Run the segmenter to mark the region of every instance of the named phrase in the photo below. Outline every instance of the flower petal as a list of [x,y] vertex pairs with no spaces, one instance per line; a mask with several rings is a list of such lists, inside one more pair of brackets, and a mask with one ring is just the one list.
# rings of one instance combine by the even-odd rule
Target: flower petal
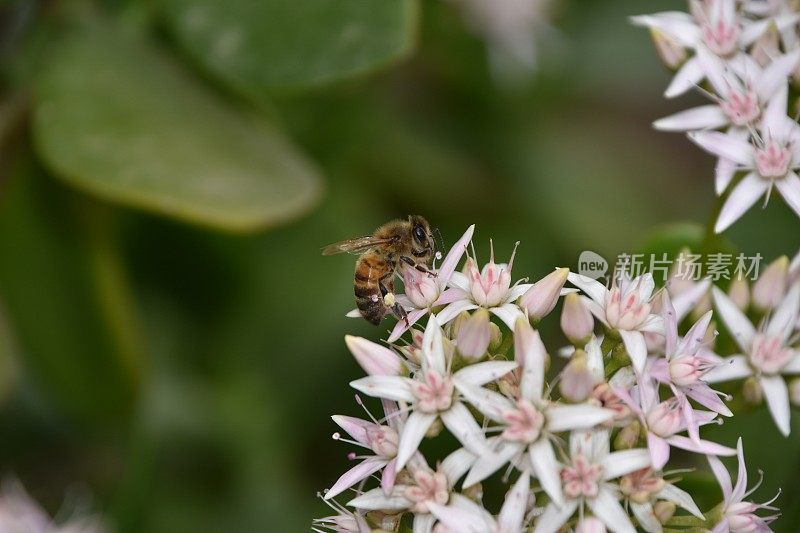
[[636,372],[639,373],[643,371],[646,362],[647,354],[647,348],[644,336],[640,331],[632,331],[620,330],[619,332],[631,361]]
[[417,411],[413,411],[409,416],[399,437],[398,448],[396,459],[396,468],[398,472],[403,469],[410,458],[417,450],[426,433],[437,418],[437,414],[424,413]]
[[554,451],[550,442],[547,438],[541,438],[529,446],[529,454],[533,470],[541,485],[544,490],[557,505],[569,505],[564,501],[562,490],[559,465],[556,459]]
[[737,441],[737,459],[738,463],[737,480],[731,495],[731,500],[734,502],[738,502],[742,500],[747,490],[747,485],[748,481],[747,470],[744,455],[742,441],[740,436]]
[[379,458],[368,458],[358,464],[343,474],[329,490],[325,494],[324,499],[327,500],[340,494],[347,489],[365,479],[382,468],[387,465],[387,460]]
[[498,533],[517,533],[523,530],[523,523],[530,492],[530,481],[528,472],[524,470],[512,488],[506,495],[503,505],[497,519],[497,526]]
[[669,459],[670,453],[670,448],[668,443],[663,438],[659,437],[652,433],[648,432],[647,437],[647,442],[652,464],[654,470],[661,470]]
[[449,322],[459,315],[462,311],[470,311],[479,307],[467,299],[463,299],[452,302],[439,312],[437,316],[440,323],[445,324]]
[[350,382],[352,387],[368,396],[398,401],[413,402],[415,398],[411,390],[412,379],[398,376],[393,376],[373,375]]
[[764,69],[756,81],[754,88],[759,98],[762,102],[770,99],[781,87],[786,85],[788,79],[796,69],[800,60],[800,48],[773,59],[771,63]]
[[656,494],[657,498],[667,500],[672,502],[686,510],[698,518],[704,519],[704,515],[697,506],[690,494],[670,483],[668,483]]
[[436,520],[436,519],[431,513],[415,513],[412,522],[412,533],[431,533]]
[[346,335],[345,342],[347,346],[360,366],[370,375],[399,375],[402,365],[400,357],[393,351],[385,347],[361,337]]
[[382,489],[378,488],[373,489],[349,501],[346,506],[364,510],[406,510],[412,503],[403,496],[404,487],[397,485],[390,495],[385,495]]
[[648,450],[643,448],[638,448],[614,452],[607,455],[602,461],[604,479],[608,480],[613,479],[638,470],[651,466],[652,463],[650,454]]
[[674,435],[666,439],[670,445],[681,449],[703,454],[710,455],[730,456],[735,455],[736,450],[713,442],[701,439],[697,440],[692,439],[679,435]]
[[800,314],[800,284],[795,283],[790,289],[770,318],[765,332],[769,336],[779,338],[783,343],[787,340],[797,324],[798,314]]
[[658,130],[679,132],[706,129],[717,129],[729,123],[729,119],[718,105],[713,104],[709,104],[685,110],[657,120],[653,122],[653,127]]
[[650,15],[630,16],[630,21],[635,25],[642,26],[657,30],[686,47],[693,47],[699,42],[701,35],[699,27],[687,13],[675,11],[669,11]]
[[750,172],[732,189],[721,210],[715,225],[715,232],[720,233],[724,231],[744,214],[766,192],[769,186],[768,182],[759,177],[755,172]]
[[648,533],[662,533],[663,530],[662,525],[654,513],[652,505],[649,503],[642,504],[631,501],[630,504],[630,508],[639,523],[639,526]]
[[517,319],[520,318],[524,318],[524,315],[520,308],[515,304],[507,303],[497,307],[490,308],[489,311],[496,316],[507,325],[510,330],[513,330]]
[[442,262],[437,274],[440,280],[448,281],[455,270],[458,263],[465,252],[474,232],[475,226],[473,223],[455,244],[451,248]]
[[359,443],[363,446],[368,447],[369,445],[367,437],[368,430],[379,427],[378,425],[372,422],[353,417],[341,415],[335,415],[330,418]]
[[747,141],[732,135],[715,131],[697,131],[688,133],[688,138],[705,150],[714,155],[733,161],[742,166],[751,166],[753,162],[753,148]]
[[576,273],[570,272],[568,275],[568,280],[574,285],[580,289],[590,297],[594,301],[601,305],[605,305],[605,300],[608,289],[602,284],[596,280]]
[[508,373],[516,369],[519,364],[515,361],[506,361],[498,360],[496,361],[489,361],[473,364],[463,368],[454,374],[454,378],[458,381],[475,386],[481,386],[496,380]]
[[[451,505],[445,506],[437,504],[428,502],[428,508],[434,517],[450,531],[455,531],[469,533],[480,533],[487,530],[487,524],[483,522],[481,513],[473,512],[472,508],[466,508],[466,505],[460,506]],[[462,497],[463,500],[470,501],[468,498]],[[473,506],[478,507],[477,504],[472,503]]]
[[780,376],[763,376],[759,379],[769,411],[779,430],[784,436],[788,436],[790,432],[790,412],[788,390],[784,379]]
[[613,418],[614,412],[610,410],[590,405],[552,405],[546,409],[546,426],[549,431],[554,432],[570,431],[576,429],[590,429],[597,425]]
[[500,440],[500,444],[499,448],[488,453],[480,455],[471,468],[463,484],[464,488],[469,487],[486,479],[508,463],[514,456],[522,452],[525,449],[523,444]]
[[682,339],[678,346],[677,353],[679,354],[694,355],[703,342],[712,318],[713,312],[709,310],[694,324]]
[[538,331],[534,330],[526,320],[520,318],[515,325],[514,347],[516,360],[523,370],[520,380],[520,393],[523,397],[535,402],[541,399],[543,391],[545,362],[547,354]]
[[732,481],[729,473],[727,469],[717,457],[713,455],[707,455],[707,459],[710,467],[723,493],[724,502],[730,503],[732,491]]
[[800,215],[800,178],[795,172],[790,172],[781,180],[775,181],[775,185],[786,203],[799,217]]
[[600,519],[610,530],[619,533],[636,533],[636,530],[632,524],[627,514],[620,504],[618,500],[607,487],[601,486],[597,496],[595,498],[587,500],[588,505],[596,517]]
[[504,396],[486,388],[470,384],[457,379],[455,381],[456,387],[466,401],[472,405],[486,417],[498,422],[504,422],[502,414],[505,411],[513,408],[511,402]]
[[742,355],[735,355],[725,359],[720,359],[720,364],[708,372],[702,379],[708,383],[715,383],[740,379],[753,375],[753,371],[747,362],[746,357]]
[[539,517],[533,531],[535,533],[554,533],[558,532],[574,513],[578,506],[578,500],[571,500],[564,501],[560,506],[554,502],[548,503],[544,511]]
[[705,76],[704,71],[697,58],[693,57],[688,60],[682,65],[673,78],[664,93],[665,98],[673,98],[685,93],[699,84]]
[[399,339],[400,337],[425,315],[429,311],[426,309],[421,309],[419,310],[413,310],[408,313],[406,319],[408,320],[398,320],[393,329],[387,341],[387,342],[392,343]]
[[460,402],[454,402],[450,409],[440,414],[442,421],[450,432],[466,449],[475,454],[479,455],[490,452],[482,430],[464,404]]
[[471,468],[477,458],[477,456],[465,448],[461,448],[451,453],[442,461],[441,466],[451,486],[454,486],[459,479]]
[[442,333],[441,327],[439,325],[439,321],[436,316],[432,314],[429,319],[424,334],[422,344],[422,363],[423,369],[427,368],[431,368],[440,374],[446,374],[446,365]]
[[739,347],[741,348],[744,353],[748,353],[755,335],[755,329],[751,322],[741,311],[736,305],[722,290],[717,287],[712,287],[713,297],[717,309],[723,321]]

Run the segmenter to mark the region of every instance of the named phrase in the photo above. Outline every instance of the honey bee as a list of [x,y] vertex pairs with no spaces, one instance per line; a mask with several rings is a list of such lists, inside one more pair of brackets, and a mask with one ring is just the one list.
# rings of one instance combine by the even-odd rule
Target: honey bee
[[369,322],[375,325],[379,324],[387,312],[391,312],[400,319],[406,320],[406,310],[394,299],[394,278],[402,262],[430,275],[429,267],[435,252],[435,242],[432,236],[429,224],[422,216],[410,215],[407,220],[399,219],[393,220],[382,225],[372,235],[339,242],[330,245],[322,249],[323,255],[331,255],[344,252],[361,254],[356,263],[354,282],[354,289],[357,307],[362,316]]

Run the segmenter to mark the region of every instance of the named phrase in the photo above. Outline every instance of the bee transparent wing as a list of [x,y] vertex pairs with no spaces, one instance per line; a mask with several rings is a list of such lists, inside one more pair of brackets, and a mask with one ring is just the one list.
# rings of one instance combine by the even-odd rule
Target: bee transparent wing
[[374,246],[385,244],[392,241],[391,239],[381,238],[377,238],[373,236],[367,236],[358,238],[342,241],[328,245],[322,249],[322,255],[331,255],[341,253],[361,253]]

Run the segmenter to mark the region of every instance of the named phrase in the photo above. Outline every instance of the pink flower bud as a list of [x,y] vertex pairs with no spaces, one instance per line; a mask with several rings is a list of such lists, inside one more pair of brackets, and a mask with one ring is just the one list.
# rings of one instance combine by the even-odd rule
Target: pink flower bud
[[641,428],[641,424],[637,421],[633,421],[619,431],[614,441],[614,448],[620,450],[631,449],[635,447],[639,439]]
[[728,294],[730,298],[739,309],[745,312],[749,306],[750,300],[750,290],[748,282],[745,279],[737,278],[732,281],[728,290]]
[[755,283],[752,289],[752,301],[754,306],[761,311],[767,311],[776,307],[781,301],[785,295],[788,278],[788,273],[789,261],[786,256],[782,256],[771,263]]
[[606,528],[602,521],[594,517],[584,517],[577,525],[574,533],[606,533]]
[[658,57],[668,69],[676,69],[686,60],[687,54],[686,49],[677,42],[656,29],[651,29],[651,37],[655,47]]
[[679,404],[674,397],[672,399],[659,403],[654,409],[647,414],[646,420],[650,431],[664,438],[670,437],[679,431],[681,427],[682,415]]
[[474,260],[469,258],[465,266],[465,273],[469,279],[471,296],[475,303],[483,307],[494,307],[502,303],[507,296],[511,285],[511,274],[516,248],[512,254],[508,264],[498,264],[494,263],[493,246],[490,261],[479,271]]
[[587,365],[587,356],[583,350],[576,350],[569,362],[562,372],[559,386],[562,396],[573,402],[581,402],[588,398],[592,393],[597,382]]
[[662,500],[656,502],[653,506],[653,511],[656,517],[661,524],[666,524],[674,515],[677,509],[676,504],[670,501]]
[[456,343],[458,351],[465,357],[471,359],[478,359],[482,357],[486,354],[491,338],[490,316],[486,309],[480,308],[461,324],[456,333]]
[[759,382],[755,377],[751,376],[745,380],[742,386],[742,393],[743,397],[748,404],[755,405],[760,405],[763,400],[763,392]]
[[405,294],[414,305],[421,309],[426,309],[432,306],[440,296],[440,288],[435,277],[414,268],[409,265],[405,265],[402,270],[403,279]]
[[674,358],[669,361],[668,369],[671,381],[676,385],[683,387],[692,385],[702,378],[702,376],[715,366],[715,363],[698,356],[685,355]]
[[576,293],[570,293],[565,298],[560,322],[562,330],[571,343],[577,346],[584,346],[591,337],[594,327],[594,321],[592,315],[583,303],[581,297]]
[[567,279],[569,272],[569,268],[559,268],[538,281],[525,292],[520,298],[518,302],[521,307],[527,310],[528,315],[531,320],[540,320],[551,312],[557,303],[561,291]]

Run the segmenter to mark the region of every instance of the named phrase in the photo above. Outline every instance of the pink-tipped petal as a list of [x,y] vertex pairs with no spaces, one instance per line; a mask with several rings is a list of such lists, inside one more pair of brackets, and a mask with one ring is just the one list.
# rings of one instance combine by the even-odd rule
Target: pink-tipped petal
[[360,366],[370,375],[395,375],[399,374],[402,367],[402,363],[400,357],[393,351],[385,347],[363,338],[347,335],[345,341],[347,346]]
[[363,461],[349,470],[341,476],[333,486],[325,494],[324,499],[330,499],[340,494],[347,489],[365,479],[385,466],[387,462],[386,459],[370,458]]
[[458,263],[465,252],[468,245],[471,240],[475,227],[473,223],[462,236],[451,248],[442,262],[437,274],[438,277],[442,280],[449,280]]
[[408,322],[404,320],[398,320],[393,329],[388,339],[389,344],[397,340],[426,314],[427,314],[427,310],[413,310],[408,313],[406,318]]
[[673,435],[666,440],[672,446],[697,453],[709,455],[731,456],[736,454],[736,450],[713,442],[701,439],[697,441],[678,435]]

